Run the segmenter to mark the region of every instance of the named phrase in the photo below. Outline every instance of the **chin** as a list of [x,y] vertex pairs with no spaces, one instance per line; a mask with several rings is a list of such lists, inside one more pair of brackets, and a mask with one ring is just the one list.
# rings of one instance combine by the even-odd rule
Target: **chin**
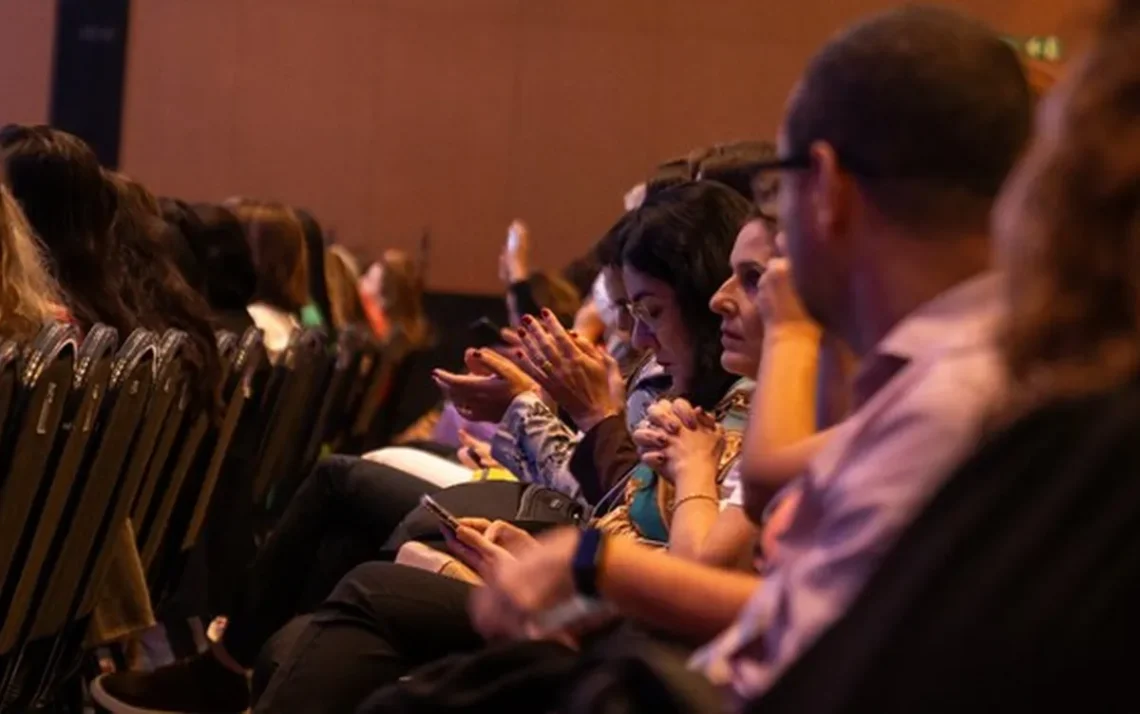
[[758,366],[753,358],[736,352],[726,350],[721,353],[720,363],[723,369],[727,372],[734,375],[755,379],[757,376]]

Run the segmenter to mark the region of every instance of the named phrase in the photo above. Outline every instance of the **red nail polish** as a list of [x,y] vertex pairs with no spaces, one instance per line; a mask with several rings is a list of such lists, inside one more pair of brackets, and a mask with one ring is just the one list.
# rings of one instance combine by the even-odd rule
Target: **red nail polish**
[[526,332],[526,330],[525,329],[520,327],[516,329],[517,334],[521,337],[525,336]]

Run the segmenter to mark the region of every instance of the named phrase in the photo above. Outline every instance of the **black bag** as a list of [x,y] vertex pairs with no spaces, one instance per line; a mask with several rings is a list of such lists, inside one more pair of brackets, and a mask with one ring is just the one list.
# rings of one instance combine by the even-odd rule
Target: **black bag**
[[[481,481],[459,484],[436,492],[431,496],[439,504],[459,517],[473,517],[507,521],[533,534],[559,526],[582,526],[587,516],[586,507],[559,492],[540,485],[506,481]],[[385,550],[396,551],[406,542],[418,541],[433,545],[443,542],[438,519],[421,506],[417,506],[396,527],[385,546]]]
[[592,642],[583,655],[553,642],[516,642],[496,644],[476,653],[454,655],[419,669],[399,682],[376,692],[357,710],[357,714],[425,714],[429,712],[444,714],[637,714],[713,714],[724,710],[722,698],[707,680],[686,668],[684,654],[627,627],[621,627]]
[[357,710],[358,714],[449,714],[462,712],[468,714],[546,714],[556,702],[560,689],[574,670],[577,653],[561,645],[550,642],[511,642],[494,645],[475,653],[453,655],[416,670],[409,676],[376,692]]

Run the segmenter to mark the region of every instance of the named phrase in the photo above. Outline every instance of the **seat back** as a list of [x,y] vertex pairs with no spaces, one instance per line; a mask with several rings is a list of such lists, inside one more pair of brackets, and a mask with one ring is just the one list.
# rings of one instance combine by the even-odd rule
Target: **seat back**
[[374,377],[381,368],[383,360],[380,345],[370,336],[360,335],[361,340],[359,346],[360,354],[357,360],[354,375],[344,397],[344,411],[336,423],[332,441],[334,451],[338,451],[345,447],[351,439],[353,430],[356,424],[370,386],[373,382]]
[[[181,443],[189,420],[187,414],[190,406],[189,377],[182,355],[188,343],[188,337],[180,331],[169,331],[163,335],[158,348],[156,385],[163,398],[173,399],[159,433],[157,441],[143,475],[138,495],[131,511],[140,553],[145,553],[164,531],[170,506],[166,502],[174,485],[171,480],[175,455]],[[144,558],[143,565],[148,565]]]
[[317,330],[304,330],[294,334],[277,367],[284,371],[259,460],[254,496],[257,503],[265,504],[273,482],[286,476],[289,469],[295,467],[301,430],[312,417],[313,408],[310,401],[317,396],[315,375],[320,371],[327,360],[323,333]]
[[72,385],[78,338],[77,332],[62,325],[53,325],[44,329],[36,338],[21,361],[13,402],[8,411],[5,445],[11,446],[0,453],[0,612],[7,612],[31,542],[24,538],[26,527],[38,520],[29,518],[36,504],[46,496],[48,464]]
[[[143,543],[140,554],[143,566],[148,570],[148,576],[157,571],[152,568],[166,538],[171,516],[180,500],[188,497],[184,484],[210,427],[210,405],[200,405],[196,408],[190,408],[188,391],[180,402],[181,414],[180,425],[161,473],[161,486],[155,490],[150,502],[144,528]],[[177,343],[178,355],[163,355],[168,359],[180,359],[187,343],[184,339]],[[180,337],[185,338],[185,334],[179,332]]]
[[210,507],[213,493],[225,466],[240,425],[246,413],[254,407],[254,380],[260,366],[260,360],[268,360],[261,342],[260,333],[250,333],[240,342],[233,334],[233,343],[229,345],[218,344],[228,365],[224,395],[225,413],[218,434],[211,451],[202,488],[181,546],[182,550],[187,551],[194,547]]
[[113,362],[102,418],[97,425],[82,470],[86,472],[86,482],[73,491],[74,509],[67,520],[66,539],[53,577],[47,588],[42,607],[33,626],[32,638],[58,633],[64,624],[75,616],[88,614],[94,603],[88,598],[86,610],[79,607],[101,577],[110,553],[106,537],[111,528],[123,526],[134,495],[125,479],[127,458],[135,441],[154,385],[157,352],[153,334],[140,330],[131,335]]
[[17,385],[19,380],[20,354],[20,348],[17,343],[10,341],[3,341],[0,345],[0,448],[9,453],[13,444],[4,439],[9,415],[13,411]]
[[56,681],[60,665],[74,658],[81,646],[87,623],[104,580],[116,541],[115,534],[126,525],[128,510],[134,495],[127,481],[126,461],[136,439],[153,388],[157,353],[153,334],[140,330],[132,334],[113,361],[106,396],[63,521],[67,525],[56,537],[62,541],[51,569],[42,575],[33,598],[38,607],[31,622],[29,644],[50,637],[51,643],[43,660],[35,656],[27,665],[40,673],[36,697],[44,696]]
[[20,569],[5,604],[6,617],[0,629],[0,654],[5,654],[26,638],[31,625],[28,616],[42,573],[51,571],[62,547],[64,529],[60,528],[73,513],[75,502],[72,491],[84,481],[80,469],[106,393],[117,336],[113,329],[97,324],[90,330],[78,352],[71,386],[59,426],[43,471],[44,477],[34,501],[24,513],[36,513],[35,521],[24,531],[15,560],[20,561]]

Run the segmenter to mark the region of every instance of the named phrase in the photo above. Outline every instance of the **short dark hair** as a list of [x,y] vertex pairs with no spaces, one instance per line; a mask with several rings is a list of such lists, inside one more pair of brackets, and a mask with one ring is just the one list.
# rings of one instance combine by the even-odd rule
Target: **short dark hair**
[[658,165],[651,176],[645,181],[645,197],[648,198],[656,194],[693,180],[695,176],[696,166],[700,159],[687,156],[668,160]]
[[758,164],[773,160],[776,156],[775,146],[769,141],[744,140],[714,146],[708,155],[702,160],[697,168],[696,179],[716,181],[733,189],[748,201],[758,200],[753,194],[753,178]]
[[945,8],[910,6],[878,14],[841,33],[811,60],[789,109],[785,130],[791,156],[804,156],[815,141],[825,141],[835,149],[841,165],[857,177],[859,184],[881,211],[902,223],[921,224],[986,220],[992,202],[1027,142],[1031,126],[1032,100],[1025,74],[1014,50],[982,24]]

